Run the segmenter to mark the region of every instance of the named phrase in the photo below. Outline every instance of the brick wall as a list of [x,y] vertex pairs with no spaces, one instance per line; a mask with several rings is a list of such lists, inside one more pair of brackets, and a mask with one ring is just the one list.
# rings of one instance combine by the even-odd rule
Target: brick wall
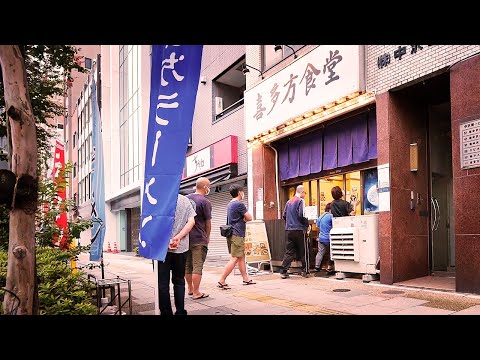
[[[416,53],[411,53],[412,45],[401,45],[406,47],[406,52],[400,60],[394,57],[394,51],[398,49],[399,45],[367,45],[366,55],[367,90],[375,90],[378,94],[426,75],[453,64],[469,56],[480,52],[480,45],[421,45],[423,49],[418,49]],[[378,68],[378,57],[384,54],[390,54],[390,63],[381,69]]]
[[227,115],[213,125],[214,103],[212,81],[219,75],[241,58],[245,53],[245,45],[205,45],[203,51],[200,77],[205,76],[207,81],[205,85],[200,83],[197,94],[197,98],[192,128],[192,140],[193,144],[187,155],[200,150],[230,135],[238,136],[238,153],[239,159],[238,170],[239,174],[246,173],[247,169],[246,158],[247,148],[245,139],[244,118],[243,105]]

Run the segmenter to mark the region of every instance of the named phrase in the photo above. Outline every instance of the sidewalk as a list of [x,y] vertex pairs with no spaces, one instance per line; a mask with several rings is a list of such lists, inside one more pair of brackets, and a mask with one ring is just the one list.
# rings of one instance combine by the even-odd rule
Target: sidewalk
[[[200,290],[210,295],[205,299],[192,300],[187,294],[185,304],[189,315],[405,315],[480,315],[480,295],[445,292],[426,289],[410,288],[381,284],[377,281],[363,283],[361,279],[349,278],[338,280],[333,277],[312,277],[304,278],[293,274],[287,279],[281,279],[278,273],[268,273],[250,276],[257,284],[244,286],[238,270],[227,278],[230,290],[219,289],[216,284],[224,267],[216,266],[205,266]],[[105,278],[119,277],[132,280],[133,315],[155,315],[155,277],[151,260],[135,256],[131,253],[104,253]],[[88,254],[82,254],[77,264],[81,265],[88,263]],[[100,269],[84,270],[100,278]]]

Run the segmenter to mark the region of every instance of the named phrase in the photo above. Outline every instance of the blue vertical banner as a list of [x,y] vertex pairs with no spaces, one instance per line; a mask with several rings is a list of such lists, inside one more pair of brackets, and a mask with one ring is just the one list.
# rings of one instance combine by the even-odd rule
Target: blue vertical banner
[[145,170],[139,242],[139,255],[149,259],[164,261],[170,240],[173,225],[178,192],[185,161],[188,141],[192,124],[201,67],[203,45],[152,45],[152,59],[150,105],[145,162]]
[[91,200],[92,206],[91,215],[91,219],[93,223],[90,253],[90,261],[98,261],[102,258],[106,226],[105,223],[105,200],[104,177],[104,169],[103,146],[100,114],[96,92],[96,83],[93,78],[91,88],[92,114],[92,148],[93,146],[92,161],[91,185],[92,187]]

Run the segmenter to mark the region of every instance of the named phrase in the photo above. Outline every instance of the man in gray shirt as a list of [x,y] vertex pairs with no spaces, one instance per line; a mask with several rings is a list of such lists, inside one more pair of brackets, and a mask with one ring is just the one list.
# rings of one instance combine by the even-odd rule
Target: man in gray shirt
[[175,306],[176,310],[175,315],[188,315],[184,307],[185,291],[185,271],[186,253],[189,248],[189,233],[195,223],[194,219],[196,214],[191,200],[184,196],[179,194],[177,200],[174,222],[171,237],[167,254],[164,262],[158,261],[158,274],[159,306],[161,315],[173,315],[170,297],[170,270],[172,273],[172,278]]

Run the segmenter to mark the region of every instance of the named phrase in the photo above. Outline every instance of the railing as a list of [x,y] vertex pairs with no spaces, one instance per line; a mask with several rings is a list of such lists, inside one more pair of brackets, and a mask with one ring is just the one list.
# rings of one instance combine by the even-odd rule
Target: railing
[[[0,315],[16,315],[20,304],[20,300],[18,296],[13,292],[7,289],[1,287],[0,292]],[[5,312],[3,308],[3,304],[5,293],[6,293],[10,294],[13,298],[11,309],[9,311]]]
[[221,112],[216,115],[215,116],[215,122],[219,121],[219,120],[235,110],[236,109],[240,107],[244,102],[244,98],[243,98],[232,104],[226,108]]

